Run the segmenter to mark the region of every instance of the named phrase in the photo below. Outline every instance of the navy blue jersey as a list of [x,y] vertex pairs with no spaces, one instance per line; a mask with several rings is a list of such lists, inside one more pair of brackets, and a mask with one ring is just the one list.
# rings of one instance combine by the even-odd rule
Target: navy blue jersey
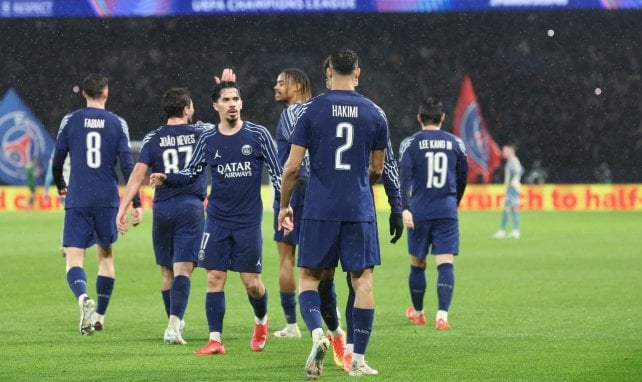
[[400,148],[401,160],[400,158],[402,205],[412,212],[414,221],[418,221],[448,218],[457,219],[458,194],[461,188],[460,182],[464,182],[468,169],[465,147],[461,139],[447,132],[439,130],[422,130],[407,138],[402,143]]
[[220,134],[218,126],[202,133],[198,140],[191,160],[185,169],[179,173],[168,173],[166,184],[171,187],[180,187],[195,181],[203,172],[206,166],[211,166],[212,188],[208,198],[207,215],[219,225],[227,229],[243,228],[261,223],[263,209],[260,195],[261,183],[261,173],[263,165],[267,166],[277,198],[280,194],[282,168],[278,161],[275,144],[270,134],[265,127],[245,121],[241,129],[233,135]]
[[357,222],[375,221],[374,205],[369,180],[368,170],[372,150],[386,150],[389,138],[387,120],[384,112],[370,100],[356,92],[333,90],[314,98],[306,104],[295,126],[290,143],[307,148],[310,158],[310,180],[305,199],[303,218],[314,220]]
[[62,168],[64,160],[69,152],[71,166],[65,208],[90,207],[119,207],[118,179],[115,166],[118,159],[125,179],[129,178],[134,164],[129,142],[128,126],[125,120],[113,113],[104,109],[87,107],[66,115],[62,120],[58,133],[54,158],[52,167],[61,171],[54,171],[54,180],[59,189],[66,185],[62,177]]
[[[276,128],[276,138],[277,152],[280,164],[283,167],[289,156],[291,145],[290,140],[296,121],[304,108],[302,103],[296,103],[285,108],[282,112]],[[303,204],[303,196],[299,187],[296,187],[291,198],[290,205],[294,207],[299,206]],[[299,173],[299,177],[309,177],[309,158],[306,154]],[[278,210],[279,208],[279,200],[275,200],[274,208]]]
[[[194,125],[182,124],[180,125],[165,125],[149,133],[144,137],[138,161],[149,166],[152,173],[176,173],[184,169],[191,159],[198,138],[207,127],[212,128],[212,125]],[[207,177],[200,177],[197,181],[182,187],[174,188],[163,185],[156,188],[153,202],[163,201],[179,195],[193,195],[199,197],[202,201],[207,196]]]

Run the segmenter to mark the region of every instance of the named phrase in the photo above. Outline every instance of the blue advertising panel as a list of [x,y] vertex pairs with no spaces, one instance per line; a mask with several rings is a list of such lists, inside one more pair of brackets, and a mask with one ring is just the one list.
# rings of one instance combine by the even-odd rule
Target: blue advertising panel
[[420,12],[490,11],[497,10],[550,10],[595,9],[613,10],[620,9],[642,9],[642,0],[0,0],[0,18],[63,17],[130,17],[247,14],[308,13],[357,13]]

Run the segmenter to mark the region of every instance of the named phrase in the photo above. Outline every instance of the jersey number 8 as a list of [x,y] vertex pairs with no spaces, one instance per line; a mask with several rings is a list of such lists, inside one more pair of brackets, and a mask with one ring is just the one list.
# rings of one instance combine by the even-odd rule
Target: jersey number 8
[[99,168],[101,164],[101,136],[98,132],[92,131],[86,135],[86,160],[88,168]]

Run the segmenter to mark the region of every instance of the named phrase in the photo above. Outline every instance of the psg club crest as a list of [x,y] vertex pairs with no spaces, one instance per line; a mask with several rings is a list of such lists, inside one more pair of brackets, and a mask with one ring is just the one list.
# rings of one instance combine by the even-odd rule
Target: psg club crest
[[2,150],[0,154],[0,180],[6,184],[21,185],[25,184],[25,168],[30,161],[36,160],[43,173],[46,169],[48,160],[54,147],[54,143],[51,137],[41,124],[30,112],[12,88],[6,94],[0,105],[0,145]]
[[480,111],[479,111],[476,103],[470,103],[465,110],[462,116],[461,123],[461,136],[466,146],[468,153],[476,163],[480,165],[485,171],[488,168],[490,149],[487,144],[484,134],[483,120],[479,117]]
[[251,146],[246,144],[247,145],[243,145],[241,150],[243,155],[248,156],[252,154],[252,148]]

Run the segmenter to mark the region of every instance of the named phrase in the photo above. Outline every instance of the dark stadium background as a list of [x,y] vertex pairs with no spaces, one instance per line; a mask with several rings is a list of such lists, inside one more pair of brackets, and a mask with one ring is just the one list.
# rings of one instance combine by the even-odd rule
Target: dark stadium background
[[132,140],[141,140],[146,132],[165,122],[159,108],[161,94],[171,86],[186,86],[192,91],[197,111],[196,120],[215,121],[209,98],[214,76],[229,65],[237,72],[244,96],[244,119],[268,126],[272,133],[282,106],[274,102],[272,90],[277,73],[283,68],[293,66],[303,68],[313,80],[315,95],[324,90],[321,62],[335,48],[346,46],[356,50],[361,59],[362,75],[358,90],[378,103],[388,114],[395,151],[403,138],[419,128],[414,117],[421,97],[439,96],[450,111],[446,124],[450,130],[454,107],[464,75],[470,74],[490,133],[499,145],[509,142],[518,143],[518,153],[527,171],[539,159],[548,171],[548,182],[596,182],[595,167],[607,162],[616,183],[642,182],[642,81],[640,77],[642,61],[642,14],[638,11],[578,11],[395,14],[216,16],[183,18],[43,19],[3,19],[0,23],[0,92],[13,86],[53,136],[64,114],[84,106],[83,98],[71,90],[90,72],[100,72],[111,78],[109,108],[128,120]]

